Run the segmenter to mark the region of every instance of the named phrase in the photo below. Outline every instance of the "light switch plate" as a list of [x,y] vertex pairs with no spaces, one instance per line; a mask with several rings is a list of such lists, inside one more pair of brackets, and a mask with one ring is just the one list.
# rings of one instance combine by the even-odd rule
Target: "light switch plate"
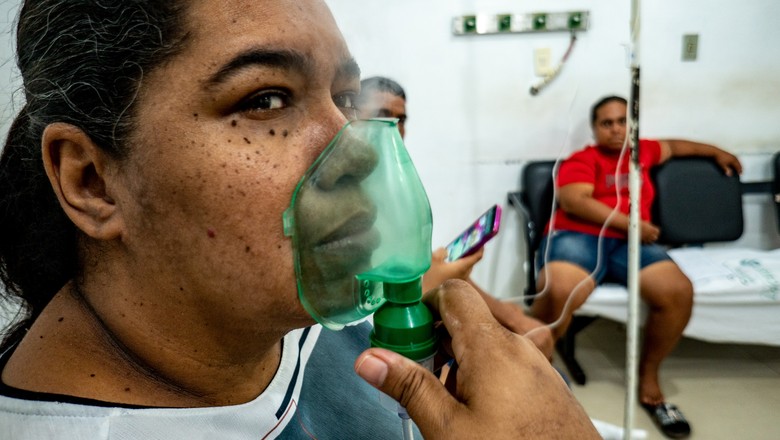
[[687,34],[683,35],[682,54],[682,61],[694,61],[697,59],[698,51],[698,44],[699,34]]
[[551,54],[551,50],[548,46],[544,48],[538,48],[534,50],[534,63],[535,75],[541,77],[546,76],[551,74],[552,70]]

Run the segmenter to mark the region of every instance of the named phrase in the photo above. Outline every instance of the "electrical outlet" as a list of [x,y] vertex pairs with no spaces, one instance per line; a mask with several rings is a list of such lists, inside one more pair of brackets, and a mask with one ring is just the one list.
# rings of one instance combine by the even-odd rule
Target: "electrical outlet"
[[698,34],[687,34],[683,36],[682,59],[684,61],[694,61],[697,59],[698,49]]
[[582,12],[574,12],[569,14],[568,21],[568,28],[572,30],[580,29],[583,24],[583,16]]
[[458,17],[460,18],[454,23],[454,29],[456,29],[462,34],[469,34],[476,33],[477,24],[476,20],[476,16],[473,15],[469,16]]
[[507,14],[497,15],[497,22],[498,20],[497,26],[499,32],[511,32],[512,28],[512,16]]
[[534,67],[536,76],[542,77],[550,75],[552,73],[551,50],[548,46],[545,48],[538,48],[534,50]]
[[534,14],[532,20],[532,25],[533,29],[538,31],[541,30],[545,30],[547,27],[547,14]]

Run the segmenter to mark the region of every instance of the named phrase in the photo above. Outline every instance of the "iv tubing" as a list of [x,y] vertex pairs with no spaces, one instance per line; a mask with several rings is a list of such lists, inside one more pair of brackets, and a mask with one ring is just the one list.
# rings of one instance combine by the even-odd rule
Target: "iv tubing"
[[637,394],[639,315],[639,216],[640,181],[639,172],[639,108],[640,74],[639,51],[640,19],[640,0],[632,0],[631,11],[631,34],[632,40],[631,63],[631,72],[632,76],[631,93],[628,110],[631,146],[631,150],[629,166],[629,196],[630,202],[628,244],[628,308],[626,354],[626,371],[627,383],[624,419],[623,440],[630,440],[633,426]]
[[408,415],[404,415],[399,413],[399,415],[402,421],[403,435],[403,440],[414,440],[413,425],[411,420]]

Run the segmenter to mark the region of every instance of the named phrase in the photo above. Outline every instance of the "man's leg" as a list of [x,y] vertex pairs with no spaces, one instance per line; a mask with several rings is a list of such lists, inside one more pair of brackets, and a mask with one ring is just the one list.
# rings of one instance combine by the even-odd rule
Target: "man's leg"
[[539,271],[537,279],[537,294],[531,307],[532,315],[542,321],[549,324],[553,323],[553,335],[556,340],[563,336],[571,321],[573,312],[579,308],[593,291],[595,286],[593,280],[588,277],[589,273],[576,264],[560,261],[555,261],[549,263]]
[[536,296],[531,307],[531,312],[534,317],[548,324],[552,324],[553,336],[556,340],[564,335],[571,321],[573,312],[580,307],[594,290],[598,276],[590,277],[590,271],[596,268],[598,260],[597,237],[586,234],[568,231],[559,231],[550,236],[543,237],[537,259],[541,264],[537,276]]
[[658,374],[661,363],[678,343],[691,315],[693,300],[693,285],[672,260],[665,260],[647,266],[639,272],[641,296],[648,306],[648,314],[644,329],[644,338],[639,370],[639,399],[642,404],[658,404],[665,400],[660,387]]

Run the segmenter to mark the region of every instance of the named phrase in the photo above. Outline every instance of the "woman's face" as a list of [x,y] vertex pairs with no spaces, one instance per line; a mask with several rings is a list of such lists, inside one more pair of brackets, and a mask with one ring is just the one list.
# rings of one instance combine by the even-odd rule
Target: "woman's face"
[[[187,15],[190,37],[183,52],[144,77],[137,102],[137,129],[129,143],[131,155],[123,165],[124,194],[118,201],[127,225],[122,238],[132,261],[137,282],[177,308],[195,310],[209,325],[227,322],[231,325],[289,327],[311,324],[311,320],[298,303],[290,240],[283,233],[282,215],[300,178],[347,120],[354,97],[359,90],[359,72],[326,6],[318,0],[212,1],[194,1]],[[334,213],[350,210],[335,200],[321,207]]]

